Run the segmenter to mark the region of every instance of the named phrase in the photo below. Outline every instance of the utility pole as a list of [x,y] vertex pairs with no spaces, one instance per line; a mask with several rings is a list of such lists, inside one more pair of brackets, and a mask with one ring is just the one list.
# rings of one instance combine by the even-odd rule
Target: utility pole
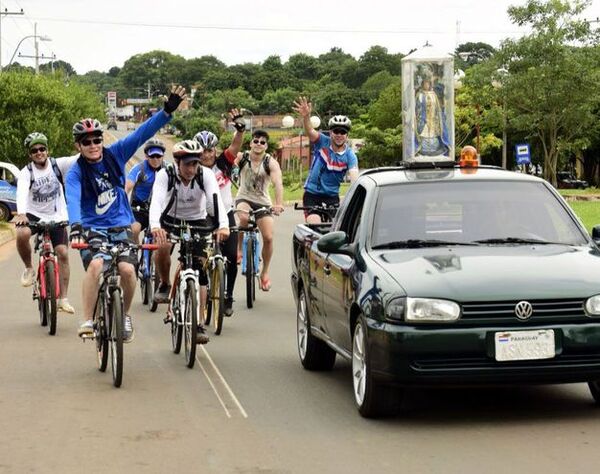
[[1,4],[1,0],[0,1],[0,73],[2,70],[2,18],[3,16],[14,15],[24,15],[23,9],[20,10],[20,12],[10,12],[5,8],[3,12],[2,9]]
[[39,46],[37,32],[37,22],[35,22],[34,25],[34,34],[35,54],[35,72],[37,76],[39,73]]

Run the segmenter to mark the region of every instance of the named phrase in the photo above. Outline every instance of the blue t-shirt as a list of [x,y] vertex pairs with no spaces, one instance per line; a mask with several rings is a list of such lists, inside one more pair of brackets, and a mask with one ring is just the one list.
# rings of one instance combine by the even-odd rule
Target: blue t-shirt
[[[132,201],[137,202],[148,202],[151,194],[153,184],[154,184],[156,172],[158,171],[151,167],[147,159],[134,166],[130,171],[127,177],[128,180],[134,183],[134,190],[132,194]],[[143,174],[140,178],[140,173],[143,168]]]
[[314,152],[313,161],[306,181],[303,188],[308,192],[314,194],[330,196],[338,196],[340,186],[348,169],[358,168],[358,161],[356,155],[348,145],[342,153],[335,153],[331,147],[331,138],[321,133],[319,139],[313,144]]
[[[160,111],[147,120],[131,134],[103,149],[103,159],[97,163],[89,163],[98,193],[90,192],[90,183],[82,183],[83,172],[78,162],[73,165],[66,176],[65,189],[70,224],[81,223],[84,228],[106,229],[113,227],[125,227],[130,225],[135,221],[124,189],[125,179],[125,165],[141,145],[154,135],[162,127],[171,120],[171,116],[164,111]],[[111,160],[118,167],[119,173],[120,186],[113,186],[109,178],[109,171],[104,159]]]

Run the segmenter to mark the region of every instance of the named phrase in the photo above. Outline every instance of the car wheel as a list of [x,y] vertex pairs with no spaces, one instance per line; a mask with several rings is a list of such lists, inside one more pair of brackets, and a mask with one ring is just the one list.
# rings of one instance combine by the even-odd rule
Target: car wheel
[[0,204],[0,221],[6,221],[10,220],[11,216],[11,212],[9,208],[5,205],[4,204]]
[[297,341],[298,353],[302,364],[305,369],[309,370],[320,371],[331,370],[334,366],[336,355],[335,351],[328,346],[325,342],[315,337],[310,330],[310,320],[305,289],[301,288],[298,300],[297,311]]
[[592,381],[588,382],[588,385],[593,398],[594,398],[596,404],[600,406],[600,380],[596,381]]
[[398,411],[402,396],[401,389],[384,384],[376,382],[371,371],[371,366],[369,356],[368,338],[364,318],[360,317],[354,329],[352,352],[352,366],[353,386],[355,402],[359,412],[362,416],[368,418],[388,416],[396,414]]

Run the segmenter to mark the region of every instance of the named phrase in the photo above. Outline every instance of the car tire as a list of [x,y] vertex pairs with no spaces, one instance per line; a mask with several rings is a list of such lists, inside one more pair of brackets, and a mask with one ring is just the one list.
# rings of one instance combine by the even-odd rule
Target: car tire
[[9,208],[5,205],[4,204],[0,204],[0,222],[7,221],[9,221],[11,217],[11,212]]
[[315,371],[327,371],[332,369],[335,363],[336,353],[323,341],[314,336],[310,330],[310,319],[305,288],[301,288],[300,291],[297,306],[297,341],[298,353],[302,364],[305,369]]
[[592,381],[588,382],[588,384],[591,394],[595,401],[596,405],[600,406],[600,380],[596,381]]
[[353,331],[352,352],[352,370],[354,398],[359,413],[366,418],[373,418],[391,416],[398,412],[402,398],[402,389],[378,382],[373,377],[371,366],[367,330],[365,319],[361,316],[358,320]]

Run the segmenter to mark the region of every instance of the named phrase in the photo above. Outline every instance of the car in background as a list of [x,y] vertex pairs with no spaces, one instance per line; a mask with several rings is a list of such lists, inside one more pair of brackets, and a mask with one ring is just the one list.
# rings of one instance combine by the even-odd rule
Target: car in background
[[560,189],[585,189],[589,187],[589,183],[586,181],[577,179],[571,172],[567,171],[561,171],[557,173],[557,187]]
[[0,221],[9,221],[16,212],[16,190],[17,178],[20,170],[12,163],[0,162]]

